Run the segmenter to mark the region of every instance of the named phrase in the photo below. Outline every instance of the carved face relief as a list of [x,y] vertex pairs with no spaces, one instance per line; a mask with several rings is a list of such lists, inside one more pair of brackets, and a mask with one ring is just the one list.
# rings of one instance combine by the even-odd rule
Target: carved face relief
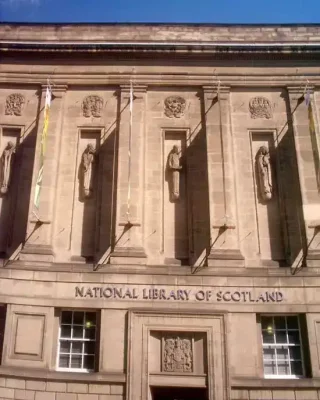
[[24,103],[25,103],[25,99],[23,95],[18,93],[14,93],[10,95],[9,95],[6,100],[5,113],[6,115],[10,115],[21,116]]
[[255,119],[258,118],[264,118],[268,119],[272,118],[272,109],[270,100],[264,97],[255,97],[250,100],[249,105],[249,109],[251,114],[251,118]]
[[193,372],[193,356],[192,339],[191,337],[171,335],[163,338],[163,355],[162,370],[165,372]]
[[82,107],[83,115],[87,118],[91,116],[96,117],[101,117],[102,110],[103,104],[103,99],[100,97],[96,95],[89,95],[83,100]]
[[171,96],[167,98],[166,98],[164,103],[164,107],[165,115],[170,118],[178,118],[183,117],[186,106],[186,100],[183,98],[179,96]]

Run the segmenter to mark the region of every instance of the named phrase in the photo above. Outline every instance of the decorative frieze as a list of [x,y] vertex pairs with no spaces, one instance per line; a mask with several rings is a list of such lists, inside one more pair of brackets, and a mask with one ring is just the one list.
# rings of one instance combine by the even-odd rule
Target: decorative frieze
[[92,116],[95,117],[101,117],[103,105],[103,99],[100,97],[96,95],[88,95],[83,101],[82,106],[83,116],[87,118]]
[[25,104],[25,99],[23,95],[19,93],[13,93],[8,96],[6,100],[5,113],[6,115],[10,115],[21,116],[24,104]]
[[162,344],[163,348],[162,367],[162,372],[174,372],[178,373],[185,372],[193,372],[193,340],[191,334],[190,336],[178,334],[169,334],[171,335],[164,336]]
[[164,104],[164,111],[166,116],[170,118],[179,118],[183,116],[186,108],[186,101],[183,97],[177,96],[170,96],[165,99]]
[[251,114],[251,118],[255,119],[260,118],[264,118],[268,119],[272,118],[272,109],[270,100],[264,97],[259,96],[251,99],[249,103],[249,109]]

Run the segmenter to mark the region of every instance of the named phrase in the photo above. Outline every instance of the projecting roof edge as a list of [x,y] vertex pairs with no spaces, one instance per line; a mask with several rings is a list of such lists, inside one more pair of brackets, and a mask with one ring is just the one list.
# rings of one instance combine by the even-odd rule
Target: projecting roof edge
[[202,53],[231,53],[235,52],[248,53],[318,53],[320,49],[320,42],[298,42],[270,43],[266,42],[256,43],[213,42],[66,42],[20,41],[0,41],[0,50],[13,51],[38,51],[61,52],[67,51],[82,52],[101,52],[105,51],[116,52],[159,52]]

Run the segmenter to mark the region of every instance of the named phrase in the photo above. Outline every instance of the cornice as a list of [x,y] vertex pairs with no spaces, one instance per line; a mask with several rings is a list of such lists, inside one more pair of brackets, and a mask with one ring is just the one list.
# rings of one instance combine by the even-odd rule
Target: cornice
[[[221,94],[224,90],[226,93],[234,88],[243,88],[252,87],[282,89],[302,91],[306,84],[306,80],[309,79],[311,91],[316,91],[320,86],[320,72],[319,75],[291,76],[284,74],[283,76],[267,75],[249,75],[244,77],[243,75],[219,75]],[[178,87],[199,89],[199,86],[203,88],[204,93],[212,93],[216,92],[217,86],[212,86],[212,75],[196,74],[171,74],[155,73],[153,74],[136,74],[134,77],[134,90],[136,94],[142,95],[151,87],[165,88],[174,86]],[[71,91],[73,87],[82,86],[99,86],[101,90],[114,90],[118,87],[124,94],[129,92],[129,88],[130,74],[99,74],[63,73],[54,75],[54,87],[68,88]],[[20,73],[0,72],[0,84],[8,86],[16,85],[30,86],[44,86],[48,76],[44,73],[42,74]]]
[[222,43],[210,42],[132,42],[91,42],[87,43],[81,42],[55,42],[15,41],[2,41],[0,45],[0,51],[4,52],[21,53],[21,52],[38,53],[48,52],[51,53],[64,53],[69,56],[72,53],[106,53],[117,54],[121,53],[144,54],[186,54],[190,55],[219,54],[224,56],[228,55],[253,55],[253,54],[279,58],[294,54],[300,57],[314,55],[320,55],[320,42],[280,42],[276,43],[242,42],[234,42],[230,40]]

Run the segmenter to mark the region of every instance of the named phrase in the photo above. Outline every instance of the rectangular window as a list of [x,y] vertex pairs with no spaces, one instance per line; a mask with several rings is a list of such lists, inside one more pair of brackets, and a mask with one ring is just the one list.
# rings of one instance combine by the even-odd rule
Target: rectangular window
[[62,310],[60,318],[58,354],[58,364],[57,369],[60,370],[82,372],[90,372],[95,370],[97,355],[96,347],[97,341],[97,313],[93,311],[82,311]]
[[261,323],[263,347],[263,355],[264,373],[266,378],[297,378],[305,376],[300,325],[299,317],[296,315],[290,315],[286,316],[261,316]]

